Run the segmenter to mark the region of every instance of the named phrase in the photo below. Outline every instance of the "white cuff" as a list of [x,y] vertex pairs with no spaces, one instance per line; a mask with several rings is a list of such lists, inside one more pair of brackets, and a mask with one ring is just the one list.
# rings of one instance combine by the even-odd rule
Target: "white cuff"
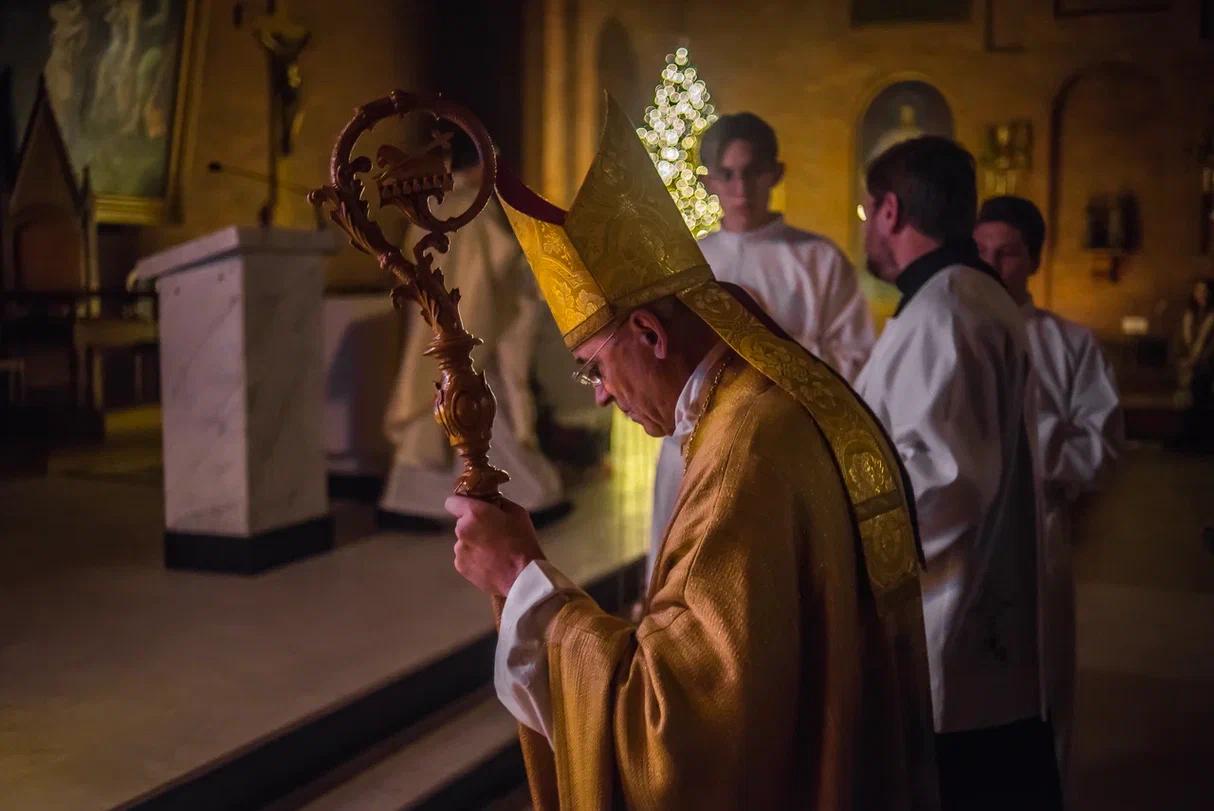
[[503,609],[495,656],[494,683],[499,699],[509,712],[521,723],[550,739],[551,711],[545,631],[551,620],[570,597],[583,592],[547,560],[535,560],[528,564],[516,579],[507,596]]

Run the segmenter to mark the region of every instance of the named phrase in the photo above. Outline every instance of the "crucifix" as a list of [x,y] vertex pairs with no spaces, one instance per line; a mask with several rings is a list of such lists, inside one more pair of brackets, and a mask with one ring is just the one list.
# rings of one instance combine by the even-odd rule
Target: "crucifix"
[[[289,16],[286,0],[266,0],[266,13],[254,19],[250,27],[256,39],[265,52],[267,58],[269,105],[268,197],[258,212],[259,223],[265,228],[273,224],[278,204],[279,180],[282,159],[292,153],[302,116],[302,78],[298,65],[300,55],[310,42],[311,32]],[[244,2],[238,2],[233,9],[234,24],[239,27],[243,24]]]

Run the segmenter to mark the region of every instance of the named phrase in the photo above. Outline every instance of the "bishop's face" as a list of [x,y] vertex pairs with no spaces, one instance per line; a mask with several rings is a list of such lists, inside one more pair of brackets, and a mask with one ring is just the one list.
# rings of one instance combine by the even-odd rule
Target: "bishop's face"
[[1027,284],[1029,276],[1038,269],[1018,228],[1003,222],[985,222],[976,226],[973,234],[981,258],[997,272],[1017,303],[1023,303],[1027,297]]
[[671,396],[670,387],[665,385],[662,364],[665,357],[667,335],[656,322],[648,324],[646,318],[638,319],[635,313],[616,328],[601,330],[574,349],[574,361],[583,366],[579,374],[580,381],[593,385],[597,405],[604,407],[614,404],[630,419],[642,426],[648,435],[657,437],[670,435],[674,429],[674,414],[678,391]]

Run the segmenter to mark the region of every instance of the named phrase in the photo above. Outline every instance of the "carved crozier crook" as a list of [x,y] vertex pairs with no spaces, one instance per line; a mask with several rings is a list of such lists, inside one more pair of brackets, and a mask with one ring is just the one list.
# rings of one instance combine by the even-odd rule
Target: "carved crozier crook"
[[[442,272],[434,263],[436,255],[448,251],[450,234],[471,221],[484,207],[495,185],[497,162],[493,141],[480,121],[466,108],[441,98],[398,91],[359,107],[338,138],[330,158],[331,183],[308,194],[311,203],[325,207],[331,219],[348,234],[352,245],[375,258],[398,281],[391,298],[398,310],[411,301],[417,305],[434,335],[425,354],[434,357],[439,367],[434,413],[462,460],[463,470],[453,490],[458,494],[489,500],[500,499],[499,486],[510,477],[487,461],[496,406],[492,392],[471,360],[471,350],[482,342],[465,330],[459,312],[460,290],[446,290]],[[387,143],[378,147],[374,168],[369,158],[350,156],[357,141],[381,120],[420,112],[455,124],[471,138],[483,166],[478,194],[465,212],[440,221],[430,209],[431,200],[440,202],[454,184],[448,165],[450,135],[439,134],[419,152],[408,153]],[[379,193],[380,207],[396,206],[410,223],[429,232],[414,248],[413,262],[403,256],[400,248],[387,240],[378,224],[370,216],[362,176],[370,173]]]

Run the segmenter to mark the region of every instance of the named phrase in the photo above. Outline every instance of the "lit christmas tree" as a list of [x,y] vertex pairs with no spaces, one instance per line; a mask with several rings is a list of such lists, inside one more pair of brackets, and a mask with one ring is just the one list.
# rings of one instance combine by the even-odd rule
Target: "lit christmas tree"
[[636,131],[647,148],[661,176],[693,234],[699,238],[716,228],[721,216],[721,208],[715,195],[708,194],[699,177],[707,173],[707,169],[699,162],[698,148],[701,135],[717,118],[706,85],[690,62],[686,48],[678,48],[675,53],[666,55],[666,64],[661,75],[662,83],[655,88],[654,104],[646,108],[643,125]]

